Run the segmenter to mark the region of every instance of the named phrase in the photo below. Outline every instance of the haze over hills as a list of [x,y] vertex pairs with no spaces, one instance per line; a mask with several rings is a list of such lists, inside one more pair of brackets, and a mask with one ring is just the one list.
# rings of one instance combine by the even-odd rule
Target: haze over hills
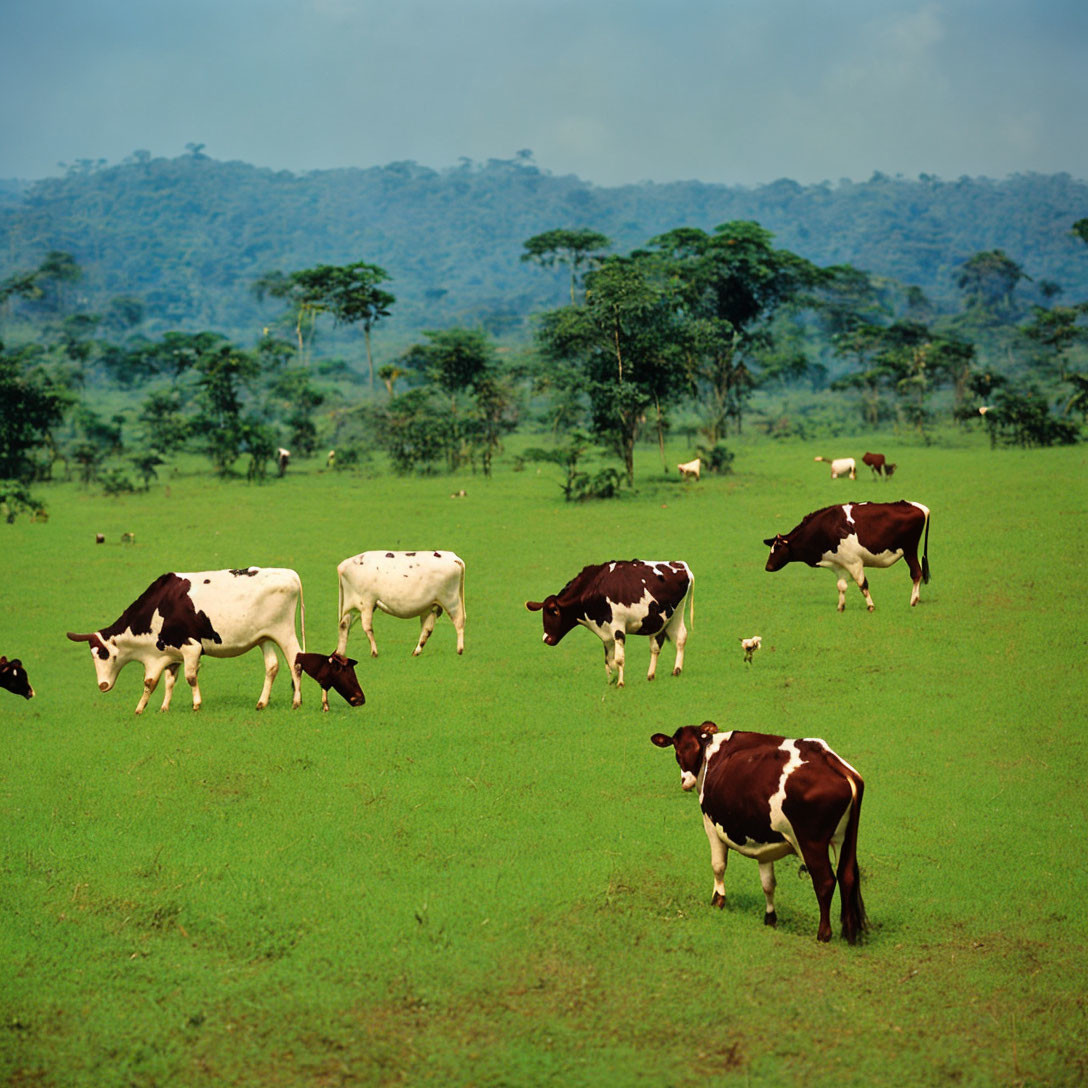
[[276,303],[259,304],[251,285],[263,273],[364,260],[387,269],[397,301],[380,335],[387,345],[413,337],[422,329],[464,324],[515,337],[526,334],[531,313],[564,303],[565,276],[520,261],[524,240],[550,228],[590,227],[613,239],[613,252],[625,252],[676,226],[711,228],[732,219],[756,220],[775,234],[776,244],[822,265],[847,264],[921,288],[939,306],[953,309],[959,300],[954,278],[961,261],[982,250],[1003,249],[1032,279],[1019,290],[1024,301],[1041,301],[1040,284],[1056,283],[1067,300],[1088,298],[1088,249],[1069,232],[1073,222],[1088,215],[1088,183],[1063,175],[1024,174],[1000,180],[886,177],[803,186],[786,179],[750,189],[693,181],[600,188],[571,175],[555,177],[524,156],[435,170],[409,161],[364,169],[319,170],[297,174],[214,160],[198,152],[171,159],[138,155],[118,166],[86,165],[65,177],[26,183],[0,181],[0,278],[36,265],[51,249],[71,253],[85,271],[78,290],[85,308],[96,311],[117,295],[138,296],[147,304],[147,331],[215,329],[248,344],[277,311]]

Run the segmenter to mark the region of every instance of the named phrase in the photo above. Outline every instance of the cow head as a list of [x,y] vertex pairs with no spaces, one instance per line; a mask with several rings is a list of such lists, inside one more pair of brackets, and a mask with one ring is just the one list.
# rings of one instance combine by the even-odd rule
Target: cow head
[[336,653],[327,656],[315,653],[298,653],[295,659],[296,667],[317,681],[324,692],[331,688],[339,694],[353,707],[365,705],[365,697],[355,673],[357,661]]
[[543,641],[549,645],[557,645],[567,633],[576,626],[575,609],[562,607],[556,595],[549,595],[543,602],[531,601],[525,602],[525,607],[530,611],[541,611],[544,630]]
[[771,550],[766,563],[765,570],[769,572],[777,571],[791,561],[792,556],[788,537],[777,533],[774,538],[768,538],[763,541]]
[[67,632],[67,638],[74,642],[89,642],[100,691],[107,692],[111,690],[115,683],[121,668],[128,660],[121,657],[115,638],[103,640],[98,633],[78,634]]
[[27,699],[32,698],[35,694],[20,660],[16,659],[9,660],[0,655],[0,687],[4,688]]
[[650,738],[652,743],[661,748],[674,747],[676,760],[681,770],[681,787],[687,792],[696,786],[703,763],[707,746],[712,736],[719,732],[714,722],[706,721],[700,726],[685,726],[676,731],[671,737],[661,733],[654,733]]
[[884,473],[886,477],[891,477],[897,467],[897,465],[893,463],[886,463],[884,466]]

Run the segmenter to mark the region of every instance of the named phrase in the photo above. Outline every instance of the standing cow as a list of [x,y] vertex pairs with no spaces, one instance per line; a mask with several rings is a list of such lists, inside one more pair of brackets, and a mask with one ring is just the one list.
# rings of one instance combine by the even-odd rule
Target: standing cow
[[835,479],[841,476],[847,476],[852,480],[856,479],[856,462],[854,458],[844,458],[830,459],[820,456],[816,456],[813,461],[829,463],[831,471],[831,478]]
[[141,715],[164,670],[166,674],[162,711],[168,710],[179,667],[183,665],[185,678],[192,690],[193,710],[199,710],[202,702],[197,677],[201,656],[236,657],[259,645],[265,661],[265,682],[256,709],[265,708],[279,667],[275,647],[283,654],[293,683],[293,708],[301,705],[300,675],[294,664],[301,649],[296,634],[296,614],[301,605],[304,643],[304,607],[299,575],[290,569],[249,567],[241,569],[161,574],[113,624],[91,634],[67,634],[71,641],[89,643],[101,692],[112,690],[120,670],[131,661],[141,661],[145,670],[144,689],[135,711]]
[[893,474],[898,465],[887,462],[885,455],[878,453],[866,452],[863,456],[862,460],[864,464],[870,467],[874,476],[879,477],[890,478]]
[[604,644],[606,679],[611,682],[613,667],[618,671],[618,687],[624,687],[625,639],[630,634],[649,636],[651,655],[647,680],[654,680],[659,652],[666,639],[672,639],[677,646],[673,676],[681,675],[688,632],[683,616],[685,604],[689,603],[693,625],[693,574],[685,562],[646,562],[635,559],[587,566],[557,594],[548,596],[542,601],[526,601],[526,608],[531,611],[541,611],[544,631],[543,642],[555,646],[579,623],[598,636]]
[[[875,607],[864,571],[866,567],[888,568],[901,558],[906,558],[912,581],[911,606],[918,604],[921,582],[929,583],[928,542],[930,510],[919,502],[900,501],[893,503],[861,503],[830,506],[808,514],[799,525],[785,535],[779,534],[763,541],[771,549],[765,569],[771,573],[794,561],[803,562],[813,567],[829,568],[838,574],[838,611],[844,611],[847,584],[845,576],[850,574],[864,595],[869,612]],[[918,559],[918,547],[924,531],[925,537],[921,564]]]
[[[742,731],[719,732],[715,723],[707,721],[700,726],[683,726],[671,736],[655,733],[650,739],[657,747],[674,749],[684,791],[697,787],[704,827],[710,846],[714,881],[711,905],[725,907],[724,877],[729,849],[757,860],[766,901],[764,924],[776,925],[774,861],[793,854],[801,858],[810,875],[819,906],[818,941],[828,941],[831,936],[830,909],[837,879],[840,893],[842,936],[853,945],[866,926],[857,858],[857,838],[864,783],[858,772],[819,739],[795,739]],[[829,849],[838,859],[837,871],[831,867]]]
[[420,617],[421,631],[413,656],[420,655],[443,609],[448,613],[457,633],[457,654],[463,654],[465,618],[464,588],[465,566],[463,560],[451,551],[375,551],[363,552],[342,561],[337,567],[339,589],[338,654],[345,656],[349,632],[357,610],[362,627],[368,638],[372,656],[378,655],[373,629],[374,608],[399,618]]

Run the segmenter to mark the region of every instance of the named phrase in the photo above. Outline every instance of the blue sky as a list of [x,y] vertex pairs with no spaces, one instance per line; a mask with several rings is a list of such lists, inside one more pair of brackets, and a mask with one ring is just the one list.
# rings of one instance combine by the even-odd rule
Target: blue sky
[[213,158],[295,171],[379,165],[408,158],[435,169],[532,150],[540,167],[605,185],[695,178],[710,182],[751,185],[789,177],[804,183],[887,174],[1002,177],[1019,172],[1066,172],[1088,178],[1088,2],[1084,0],[839,0],[387,0],[0,0],[0,177],[40,178],[80,159],[120,162],[137,149],[172,158],[196,142]]

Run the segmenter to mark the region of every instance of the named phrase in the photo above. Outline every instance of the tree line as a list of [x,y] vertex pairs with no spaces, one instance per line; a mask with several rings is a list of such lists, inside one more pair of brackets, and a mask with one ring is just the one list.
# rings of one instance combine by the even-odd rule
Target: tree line
[[[183,452],[203,454],[216,473],[264,481],[279,446],[310,457],[322,442],[336,448],[340,468],[383,453],[396,472],[490,471],[505,434],[528,424],[551,439],[522,456],[559,465],[566,498],[610,495],[634,484],[635,444],[649,436],[664,465],[666,436],[683,418],[710,470],[727,471],[732,457],[725,438],[743,431],[754,397],[797,388],[832,399],[868,429],[893,421],[925,436],[938,418],[985,425],[992,441],[1038,446],[1078,440],[1088,404],[1084,359],[1088,302],[1064,302],[1057,282],[1033,285],[1046,304],[1022,305],[1016,294],[1029,277],[1003,250],[982,251],[961,262],[955,279],[963,303],[954,314],[938,310],[924,293],[848,265],[820,266],[776,244],[772,233],[756,222],[737,219],[708,230],[682,226],[620,254],[604,233],[587,228],[553,229],[523,242],[521,261],[565,275],[564,303],[537,314],[532,340],[511,350],[481,327],[432,329],[377,369],[370,339],[397,307],[389,272],[367,261],[264,272],[247,285],[257,301],[272,310],[254,346],[242,346],[216,331],[169,331],[153,338],[141,329],[145,301],[128,295],[111,298],[99,314],[80,308],[82,268],[60,250],[0,281],[0,494],[9,516],[35,505],[31,487],[60,473],[116,492],[151,486],[160,468]],[[361,331],[367,368],[364,375],[316,350],[323,327]],[[795,433],[789,421],[764,411],[760,422],[771,435]],[[611,462],[592,477],[581,469],[593,446]],[[1088,218],[1074,224],[1073,235],[1088,243]]]

